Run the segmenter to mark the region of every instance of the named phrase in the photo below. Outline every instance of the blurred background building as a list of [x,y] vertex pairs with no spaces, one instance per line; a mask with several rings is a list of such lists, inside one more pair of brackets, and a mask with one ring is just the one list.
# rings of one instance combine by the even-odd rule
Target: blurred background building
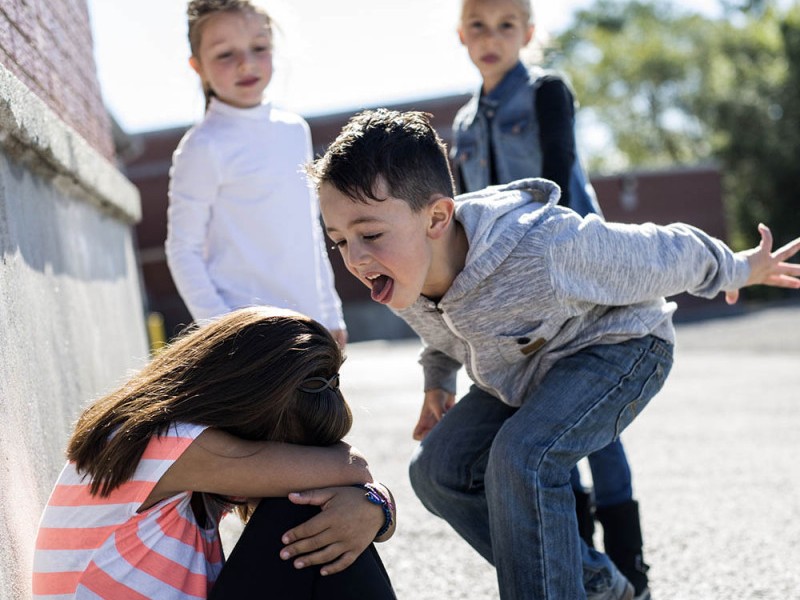
[[[720,172],[712,166],[633,172],[591,178],[607,220],[635,223],[650,221],[661,224],[681,221],[695,225],[722,239],[726,239]],[[172,154],[188,126],[136,134],[127,138],[126,147],[136,149],[123,160],[123,170],[140,191],[142,202],[142,219],[136,229],[140,263],[148,310],[162,315],[166,336],[171,337],[192,321],[176,290],[167,267],[164,250],[166,223],[168,175]],[[387,308],[372,301],[366,288],[347,272],[338,251],[328,250],[335,273],[337,289],[342,299],[351,341],[398,338],[413,335],[410,329]],[[434,126],[447,144],[451,138],[451,125],[456,112],[470,97],[464,94],[389,105],[396,110],[421,110],[431,114]],[[308,117],[316,155],[321,155],[354,112]],[[683,295],[678,299],[683,313],[707,305],[706,301]],[[270,264],[265,256],[265,269]]]

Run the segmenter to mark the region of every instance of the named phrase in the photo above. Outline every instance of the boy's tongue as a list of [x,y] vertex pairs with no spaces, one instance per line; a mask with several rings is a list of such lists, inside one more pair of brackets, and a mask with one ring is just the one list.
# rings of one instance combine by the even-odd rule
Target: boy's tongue
[[393,280],[387,276],[381,275],[372,282],[371,291],[371,296],[372,300],[381,303],[387,303],[391,297],[393,286]]

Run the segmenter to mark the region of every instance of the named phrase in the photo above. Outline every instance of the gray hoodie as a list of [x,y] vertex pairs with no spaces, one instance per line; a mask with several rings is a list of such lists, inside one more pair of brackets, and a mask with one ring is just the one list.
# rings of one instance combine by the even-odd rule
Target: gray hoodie
[[422,296],[411,306],[397,312],[422,339],[425,346],[420,359],[425,375],[425,390],[440,388],[455,394],[456,371],[464,364],[471,379],[480,387],[513,407],[521,405],[530,386],[538,384],[556,361],[592,345],[617,343],[651,334],[674,343],[673,313],[678,306],[662,298],[686,291],[710,299],[723,290],[741,288],[750,273],[746,258],[736,256],[724,243],[685,223],[666,226],[609,223],[592,214],[584,218],[556,203],[560,193],[556,185],[544,179],[527,179],[456,197],[456,218],[466,231],[469,247],[465,265],[438,304]]

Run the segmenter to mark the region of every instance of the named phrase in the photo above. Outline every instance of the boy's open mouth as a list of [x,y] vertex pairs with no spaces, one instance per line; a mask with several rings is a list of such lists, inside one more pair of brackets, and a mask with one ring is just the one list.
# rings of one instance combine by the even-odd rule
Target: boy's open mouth
[[371,284],[371,297],[373,301],[385,304],[391,299],[393,288],[393,279],[385,275],[379,275],[378,277],[369,280]]

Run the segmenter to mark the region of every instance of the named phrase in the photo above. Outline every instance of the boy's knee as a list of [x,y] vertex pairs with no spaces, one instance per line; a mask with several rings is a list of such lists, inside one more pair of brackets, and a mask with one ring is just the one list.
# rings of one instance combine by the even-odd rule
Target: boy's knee
[[528,444],[522,432],[518,433],[507,423],[498,433],[495,437],[489,453],[487,471],[500,474],[509,469],[517,469],[522,468],[526,469],[537,468],[540,458],[536,454],[537,444]]
[[434,485],[436,467],[435,462],[429,460],[431,453],[425,451],[424,446],[420,445],[416,450],[412,456],[409,466],[409,477],[412,488],[418,496],[423,495],[430,488]]
[[503,429],[496,437],[489,456],[487,470],[487,486],[496,485],[503,487],[509,482],[522,477],[529,485],[546,487],[557,486],[570,481],[570,472],[575,462],[566,454],[553,445],[547,446],[537,442],[532,442],[529,436],[518,435],[509,429]]
[[417,496],[424,501],[426,499],[434,499],[447,490],[462,489],[468,484],[455,478],[454,474],[462,470],[454,467],[445,460],[442,454],[423,444],[418,447],[409,464],[409,477],[412,488]]

